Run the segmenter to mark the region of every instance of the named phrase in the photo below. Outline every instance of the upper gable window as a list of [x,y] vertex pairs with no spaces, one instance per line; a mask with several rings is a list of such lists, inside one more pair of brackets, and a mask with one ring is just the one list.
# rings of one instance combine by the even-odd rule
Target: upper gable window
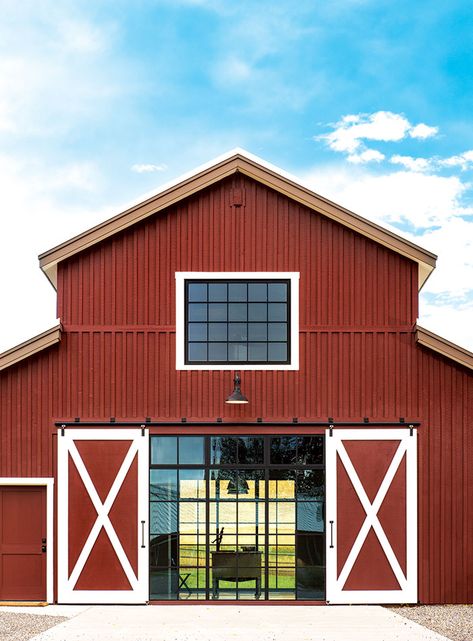
[[176,339],[177,369],[298,369],[298,273],[261,272],[245,273],[210,273],[176,273]]

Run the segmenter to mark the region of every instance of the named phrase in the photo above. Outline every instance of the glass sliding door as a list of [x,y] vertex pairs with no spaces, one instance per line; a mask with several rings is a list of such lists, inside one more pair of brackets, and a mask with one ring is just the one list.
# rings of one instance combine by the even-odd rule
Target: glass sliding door
[[322,436],[233,436],[151,436],[150,504],[150,598],[158,600],[216,599],[221,600],[292,599],[321,600],[325,596],[324,521],[324,456]]

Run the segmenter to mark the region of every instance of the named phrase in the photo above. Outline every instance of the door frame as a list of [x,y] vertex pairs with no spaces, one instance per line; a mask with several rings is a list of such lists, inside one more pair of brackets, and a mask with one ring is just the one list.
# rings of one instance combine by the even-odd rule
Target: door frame
[[46,488],[46,536],[47,540],[46,565],[46,600],[49,604],[54,602],[54,573],[53,568],[54,546],[54,478],[46,477],[0,477],[0,486],[29,486],[33,487],[38,486],[42,486]]
[[[417,429],[407,428],[392,428],[342,429],[326,430],[326,524],[331,526],[326,531],[326,597],[328,603],[343,604],[417,603],[418,579],[417,564],[418,560],[417,495]],[[399,445],[389,468],[393,467],[392,478],[396,472],[403,458],[395,459],[402,452],[406,462],[406,576],[399,590],[344,590],[344,583],[340,584],[337,568],[337,457],[340,446],[345,452],[342,444],[344,440],[376,441],[385,440],[399,441]],[[359,498],[364,492],[355,469],[353,476],[341,461]],[[370,509],[377,501],[372,502],[365,498],[369,504],[365,510],[365,519],[377,520],[377,513]],[[378,491],[382,492],[384,482],[390,473],[389,469]],[[385,494],[389,491],[393,478],[385,489]],[[388,559],[384,545],[379,541]],[[387,538],[387,547],[391,546]],[[385,533],[379,523],[380,530]],[[363,528],[361,525],[359,535]]]
[[[142,427],[115,430],[98,428],[65,429],[63,435],[58,436],[58,560],[57,566],[58,582],[58,599],[61,603],[88,604],[139,604],[148,603],[149,597],[149,430]],[[139,523],[137,523],[138,569],[139,585],[133,590],[85,590],[75,591],[75,583],[71,584],[68,566],[69,532],[69,482],[68,469],[71,447],[77,452],[74,442],[78,440],[99,441],[114,441],[121,440],[133,442],[122,463],[121,471],[130,451],[134,450],[138,465],[137,478],[137,510]],[[103,514],[96,513],[96,523],[103,518],[108,519],[108,512]],[[89,483],[81,476],[92,503],[94,503],[88,487]],[[119,486],[118,492],[130,468],[129,464]],[[122,564],[120,553],[112,543],[118,558]],[[79,454],[80,461],[87,475],[87,470]],[[103,509],[105,504],[98,499]],[[113,526],[110,522],[110,526],[114,532]]]

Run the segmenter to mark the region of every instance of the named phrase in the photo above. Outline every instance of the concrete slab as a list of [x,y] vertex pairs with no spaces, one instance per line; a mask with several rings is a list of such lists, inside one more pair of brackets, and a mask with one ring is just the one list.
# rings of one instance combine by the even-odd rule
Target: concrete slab
[[[177,605],[173,606],[91,606],[59,625],[35,637],[33,641],[449,641],[442,636],[379,606],[241,606]],[[58,608],[68,606],[48,606]],[[54,612],[60,615],[60,609]]]
[[33,606],[0,606],[0,612],[13,613],[40,615],[55,616],[59,616],[71,618],[94,606],[84,605],[48,605],[43,607]]

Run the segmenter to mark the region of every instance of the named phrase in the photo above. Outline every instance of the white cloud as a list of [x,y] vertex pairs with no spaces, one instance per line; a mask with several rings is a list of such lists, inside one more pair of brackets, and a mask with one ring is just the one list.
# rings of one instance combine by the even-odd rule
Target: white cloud
[[332,150],[351,154],[364,146],[363,140],[387,141],[400,141],[408,135],[414,138],[427,138],[437,133],[438,129],[421,123],[413,126],[404,115],[386,111],[379,111],[371,114],[352,114],[344,116],[340,121],[332,125],[333,131],[329,133],[316,136],[314,140],[323,140]]
[[135,164],[131,166],[131,170],[136,173],[144,173],[161,172],[166,171],[168,167],[165,163],[157,164],[145,163],[143,164]]
[[471,168],[473,165],[473,150],[469,150],[461,154],[442,159],[438,161],[438,164],[445,167],[458,167],[464,171]]
[[398,155],[392,155],[389,160],[392,164],[396,164],[401,165],[407,169],[417,172],[418,171],[426,171],[431,167],[431,163],[430,159],[422,158],[414,158],[410,156]]
[[347,159],[349,163],[356,164],[364,164],[370,162],[380,162],[385,159],[385,155],[376,150],[371,149],[367,149],[362,152],[358,154],[350,154]]
[[438,132],[438,127],[434,127],[430,126],[421,123],[409,129],[409,136],[413,138],[426,139],[436,135]]
[[74,204],[73,192],[93,189],[89,172],[93,173],[93,180],[99,180],[97,168],[74,164],[66,165],[55,171],[34,163],[21,162],[13,156],[0,155],[0,275],[0,300],[8,302],[0,320],[0,352],[50,327],[55,324],[56,294],[38,267],[37,257],[39,253],[96,224],[101,217],[112,214],[111,210],[87,210]]
[[421,229],[445,224],[453,217],[473,214],[473,207],[462,207],[461,200],[468,187],[456,176],[446,176],[428,175],[406,171],[395,171],[379,174],[374,174],[365,169],[360,168],[356,171],[346,166],[338,166],[311,172],[309,179],[315,190],[362,215],[384,224],[388,222],[394,224],[410,223],[413,227]]
[[[463,200],[469,188],[458,176],[427,175],[410,171],[393,171],[374,176],[366,167],[351,167],[340,165],[311,170],[305,180],[319,193],[363,216],[374,221],[438,255],[437,267],[426,283],[421,293],[421,303],[420,324],[473,351],[473,207],[463,205]],[[414,227],[414,231],[401,231],[407,228]]]

